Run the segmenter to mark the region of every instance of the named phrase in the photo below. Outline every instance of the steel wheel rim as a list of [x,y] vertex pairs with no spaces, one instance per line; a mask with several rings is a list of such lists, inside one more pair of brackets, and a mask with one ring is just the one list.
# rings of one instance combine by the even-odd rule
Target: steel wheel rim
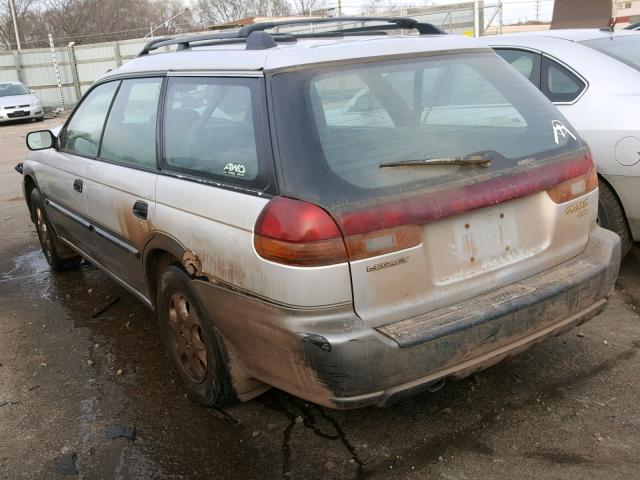
[[47,257],[51,257],[51,241],[48,230],[46,222],[42,211],[40,207],[36,207],[36,225],[39,238],[44,252]]
[[199,316],[187,298],[178,291],[169,296],[167,321],[169,329],[171,347],[177,364],[186,377],[195,383],[202,383],[207,375],[207,351],[203,340],[202,327]]

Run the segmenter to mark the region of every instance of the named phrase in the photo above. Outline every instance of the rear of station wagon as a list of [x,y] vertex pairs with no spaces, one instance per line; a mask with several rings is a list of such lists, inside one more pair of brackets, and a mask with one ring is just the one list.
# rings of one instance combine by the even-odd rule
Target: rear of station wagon
[[294,38],[271,40],[253,31],[242,44],[209,45],[183,41],[178,52],[146,54],[105,76],[91,89],[56,138],[54,147],[33,152],[24,164],[26,196],[48,259],[67,261],[81,255],[99,265],[157,312],[163,339],[191,396],[205,404],[222,404],[235,397],[246,401],[272,385],[314,402],[336,408],[383,405],[420,390],[436,388],[445,378],[461,378],[589,319],[603,310],[616,278],[620,256],[618,236],[597,227],[597,176],[588,150],[566,119],[532,86],[491,51],[468,39],[443,35]]

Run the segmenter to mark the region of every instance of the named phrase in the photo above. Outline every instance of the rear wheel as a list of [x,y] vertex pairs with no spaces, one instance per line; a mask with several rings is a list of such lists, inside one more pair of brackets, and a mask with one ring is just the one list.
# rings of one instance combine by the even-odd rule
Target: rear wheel
[[600,180],[599,187],[598,223],[604,228],[612,231],[620,236],[621,240],[621,252],[623,257],[628,253],[632,245],[632,240],[625,214],[617,197],[608,184]]
[[157,302],[157,313],[163,342],[191,398],[196,401],[208,406],[223,406],[236,400],[233,389],[225,364],[226,354],[221,336],[216,330],[211,320],[202,307],[190,284],[190,277],[182,270],[176,266],[169,266],[160,279]]
[[57,237],[47,217],[39,190],[35,187],[31,193],[31,206],[34,212],[35,223],[36,229],[43,253],[48,263],[53,270],[64,270],[78,266],[82,261],[82,257],[76,255],[66,258],[61,257],[57,247],[58,241]]

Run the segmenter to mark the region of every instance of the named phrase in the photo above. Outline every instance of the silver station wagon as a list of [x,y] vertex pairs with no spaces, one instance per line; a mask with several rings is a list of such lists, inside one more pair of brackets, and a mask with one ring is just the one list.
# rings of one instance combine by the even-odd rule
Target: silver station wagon
[[247,26],[238,32],[153,41],[137,57],[95,83],[60,130],[33,132],[28,136],[29,155],[22,167],[25,196],[46,257],[54,270],[75,266],[85,259],[102,268],[156,312],[163,341],[191,397],[209,406],[253,398],[272,386],[333,409],[388,404],[418,391],[438,389],[446,378],[462,378],[588,320],[603,310],[617,276],[620,254],[619,237],[597,226],[598,182],[590,152],[571,125],[538,90],[488,48],[471,39],[442,34],[437,28],[405,18],[358,18],[359,26],[342,30],[321,19],[315,33],[283,33],[283,25],[270,23]]

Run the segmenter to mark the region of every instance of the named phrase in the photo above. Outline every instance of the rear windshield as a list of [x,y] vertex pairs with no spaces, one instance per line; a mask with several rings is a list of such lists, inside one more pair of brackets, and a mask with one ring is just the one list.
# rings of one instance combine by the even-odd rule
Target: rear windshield
[[26,87],[20,84],[0,84],[0,97],[10,96],[25,95],[30,93]]
[[[278,145],[281,160],[280,189],[283,194],[331,206],[414,191],[527,165],[578,149],[581,145],[576,133],[556,109],[534,86],[492,52],[477,52],[345,65],[327,68],[307,69],[273,75],[272,86]],[[476,165],[430,165],[381,168],[382,164],[436,159],[490,159],[489,169]]]
[[580,42],[585,45],[599,51],[624,63],[636,69],[640,70],[640,33],[626,36],[607,37]]

